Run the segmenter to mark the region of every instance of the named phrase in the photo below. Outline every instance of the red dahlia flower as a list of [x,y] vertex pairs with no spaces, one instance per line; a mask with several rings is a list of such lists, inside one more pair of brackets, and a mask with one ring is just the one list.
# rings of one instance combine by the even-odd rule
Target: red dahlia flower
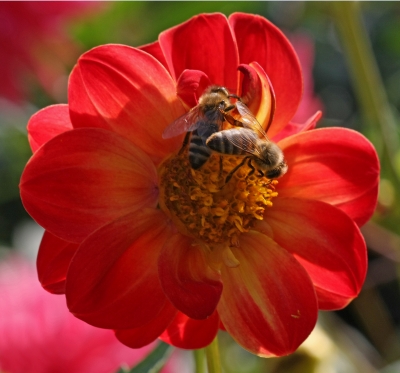
[[[24,170],[21,181],[21,196],[27,210],[46,230],[38,257],[39,280],[46,289],[55,293],[65,293],[69,309],[77,317],[95,326],[115,329],[119,340],[131,347],[140,347],[159,337],[172,345],[190,349],[204,347],[212,341],[219,328],[226,330],[244,348],[261,356],[285,355],[294,351],[311,332],[316,322],[318,309],[329,310],[345,307],[359,292],[365,278],[367,262],[365,244],[358,228],[371,217],[376,203],[379,167],[375,149],[361,134],[344,128],[313,129],[320,112],[302,126],[289,123],[301,99],[302,83],[298,60],[289,42],[278,29],[262,17],[237,13],[227,18],[221,14],[201,15],[162,33],[157,42],[140,48],[117,45],[99,46],[81,56],[71,75],[69,85],[69,104],[48,107],[34,115],[28,124],[29,138],[34,154]],[[164,140],[161,135],[166,126],[195,105],[199,96],[211,84],[221,85],[240,95],[266,129],[269,122],[268,134],[283,150],[289,169],[278,183],[258,176],[248,177],[248,166],[241,167],[227,184],[220,186],[219,156],[213,155],[199,171],[191,169],[185,153],[178,154],[183,137]],[[222,169],[225,174],[240,162],[240,157],[224,156]]]

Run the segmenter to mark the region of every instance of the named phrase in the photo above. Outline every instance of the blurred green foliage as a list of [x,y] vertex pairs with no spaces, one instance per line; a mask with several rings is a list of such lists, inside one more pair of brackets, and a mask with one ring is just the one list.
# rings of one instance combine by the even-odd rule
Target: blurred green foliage
[[262,14],[265,12],[265,3],[247,1],[230,2],[226,1],[204,2],[191,2],[187,1],[177,2],[151,1],[149,2],[126,2],[106,3],[106,12],[93,19],[88,23],[82,24],[74,28],[73,32],[76,38],[85,45],[86,49],[102,44],[111,43],[127,44],[133,46],[138,46],[152,42],[156,40],[161,31],[185,21],[196,14],[203,13],[221,12],[227,15],[238,11]]

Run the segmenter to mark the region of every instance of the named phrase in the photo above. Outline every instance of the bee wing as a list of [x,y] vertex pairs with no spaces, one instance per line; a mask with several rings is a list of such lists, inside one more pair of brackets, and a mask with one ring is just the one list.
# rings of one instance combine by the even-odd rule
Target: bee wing
[[197,134],[202,137],[204,142],[205,142],[208,137],[212,134],[218,131],[222,128],[224,120],[224,115],[218,110],[209,110],[203,114],[201,118],[198,119],[197,123]]
[[228,141],[236,147],[247,153],[257,156],[261,155],[260,154],[259,147],[259,140],[258,136],[256,132],[249,128],[242,128],[238,129],[232,129],[224,130],[225,132],[232,131],[225,136],[227,141]]
[[196,106],[186,113],[179,117],[165,128],[162,134],[163,139],[171,138],[179,135],[185,132],[189,132],[193,131],[198,128],[201,123],[199,120],[203,115],[201,111],[199,110],[199,106]]
[[238,120],[242,123],[244,128],[248,128],[256,132],[259,137],[260,138],[264,138],[265,140],[270,141],[269,140],[263,128],[256,118],[251,112],[247,106],[242,102],[238,100],[235,104],[238,111],[240,115],[240,117]]

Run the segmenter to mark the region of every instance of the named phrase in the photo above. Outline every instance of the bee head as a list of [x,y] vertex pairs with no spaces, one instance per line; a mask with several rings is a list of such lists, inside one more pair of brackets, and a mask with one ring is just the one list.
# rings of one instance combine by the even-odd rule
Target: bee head
[[288,167],[286,163],[287,162],[282,162],[279,166],[273,169],[266,172],[265,175],[266,176],[270,179],[274,179],[278,178],[282,176],[287,173]]
[[199,99],[199,104],[203,107],[205,112],[219,109],[223,110],[230,105],[229,97],[229,92],[225,87],[217,86],[209,86],[205,91]]
[[229,92],[228,91],[225,87],[219,86],[211,86],[210,88],[209,86],[210,92],[211,93],[218,93],[223,95],[227,97],[229,96]]

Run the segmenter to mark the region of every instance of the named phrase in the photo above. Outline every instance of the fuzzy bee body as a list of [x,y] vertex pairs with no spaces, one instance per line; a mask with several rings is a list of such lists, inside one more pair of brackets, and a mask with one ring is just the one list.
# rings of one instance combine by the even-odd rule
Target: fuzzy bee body
[[257,135],[253,131],[244,129],[233,129],[220,131],[220,132],[210,135],[206,142],[207,146],[214,151],[222,154],[244,156],[249,154],[245,151],[242,146],[243,140],[243,130],[248,132],[248,135],[254,138],[255,142],[257,139]]
[[236,121],[226,113],[236,107],[231,103],[230,98],[239,98],[235,95],[229,94],[228,90],[224,87],[218,86],[211,86],[200,96],[198,105],[193,108],[187,113],[177,119],[166,128],[163,133],[163,138],[168,138],[176,136],[185,132],[187,133],[181,149],[182,152],[189,143],[188,155],[190,164],[193,169],[199,169],[210,157],[212,150],[206,144],[206,140],[213,134],[221,130],[226,119],[232,122]]
[[[190,166],[194,169],[200,169],[209,158],[213,151],[217,152],[222,155],[235,155],[245,159],[229,173],[226,179],[227,183],[235,172],[247,161],[252,173],[257,170],[261,176],[265,176],[269,178],[277,178],[285,174],[287,170],[287,165],[284,159],[283,153],[279,146],[269,140],[263,128],[247,107],[238,96],[229,93],[225,87],[217,86],[209,86],[200,97],[198,105],[194,107],[187,113],[178,118],[167,127],[162,134],[163,138],[170,138],[186,132],[185,138],[180,153],[188,146],[188,155]],[[222,128],[227,121],[233,128],[227,129]],[[237,100],[233,105],[231,102],[231,97]],[[236,112],[230,115],[229,112]]]
[[219,125],[216,123],[209,123],[207,124],[200,125],[198,129],[193,131],[190,138],[188,155],[190,164],[193,169],[198,169],[206,163],[210,156],[213,151],[206,145],[206,141],[211,135],[219,130]]
[[221,154],[243,156],[244,160],[227,175],[226,184],[236,171],[248,161],[248,165],[252,170],[249,175],[253,173],[257,170],[260,176],[265,176],[270,179],[278,178],[286,173],[288,168],[282,151],[277,144],[269,140],[262,127],[246,106],[239,101],[235,104],[242,117],[242,121],[243,127],[234,128],[220,131],[213,133],[206,141],[207,146],[214,151]]

